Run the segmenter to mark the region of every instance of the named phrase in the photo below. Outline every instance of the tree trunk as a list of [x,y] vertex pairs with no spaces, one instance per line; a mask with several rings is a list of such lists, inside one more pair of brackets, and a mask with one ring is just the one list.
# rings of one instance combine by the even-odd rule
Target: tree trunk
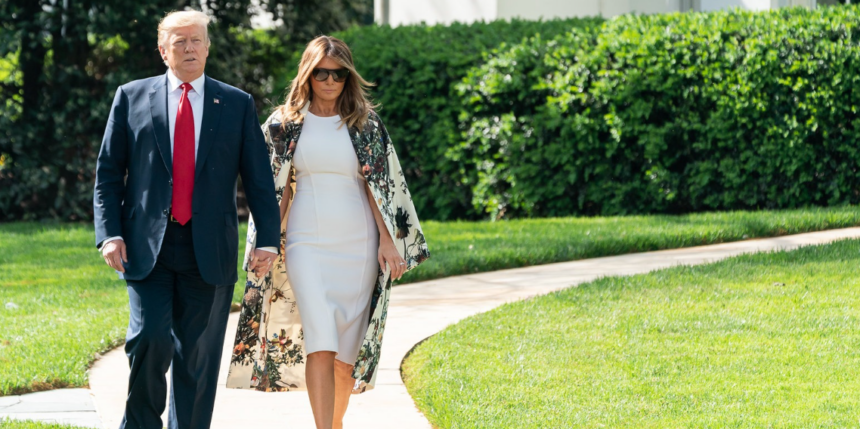
[[21,32],[21,46],[19,58],[19,63],[22,74],[23,104],[23,121],[34,117],[37,109],[41,104],[41,81],[44,71],[44,65],[47,48],[43,42],[44,30],[39,24],[38,16],[42,9],[41,1],[29,0],[15,0],[22,13],[20,19],[22,23]]

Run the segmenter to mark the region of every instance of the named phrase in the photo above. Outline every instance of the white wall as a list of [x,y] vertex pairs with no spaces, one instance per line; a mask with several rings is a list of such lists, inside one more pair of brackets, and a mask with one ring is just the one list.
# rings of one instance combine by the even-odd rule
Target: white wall
[[519,17],[529,19],[599,16],[610,17],[630,12],[651,13],[662,13],[678,10],[669,6],[674,0],[498,0],[498,18],[508,18]]
[[[802,6],[806,7],[813,8],[817,7],[817,0],[772,0],[772,7],[797,6]],[[856,1],[852,1],[851,3],[856,3]]]
[[[430,24],[449,24],[455,21],[464,22],[472,22],[482,20],[488,21],[496,19],[498,13],[497,8],[497,0],[388,0],[389,18],[388,23],[393,26],[413,24],[423,22]],[[374,6],[379,23],[383,0],[375,0]]]
[[602,0],[602,8],[601,15],[605,17],[610,17],[628,13],[640,13],[644,14],[663,13],[678,11],[677,1],[667,0]]
[[737,7],[747,10],[760,11],[771,9],[771,4],[772,0],[700,0],[700,11],[713,11]]
[[534,20],[540,18],[549,19],[559,17],[573,17],[596,16],[600,14],[600,0],[498,0],[498,18],[512,18],[516,17]]
[[674,12],[691,10],[712,11],[736,7],[746,10],[760,11],[785,6],[798,6],[815,7],[816,0],[375,0],[376,23],[383,23],[382,13],[384,1],[388,3],[389,16],[388,23],[393,26],[413,24],[423,22],[430,24],[446,24],[456,21],[462,22],[487,21],[518,17],[528,19],[594,16],[610,17],[633,12],[646,14]]
[[[631,0],[600,0],[600,11],[599,15],[608,18],[629,12]],[[638,0],[633,0],[631,1],[635,2]]]
[[789,6],[802,6],[812,8],[816,7],[816,0],[700,0],[701,11],[711,11],[734,7],[739,7],[746,10],[760,11]]
[[644,14],[665,13],[678,11],[677,1],[667,0],[628,0],[629,4],[629,10]]

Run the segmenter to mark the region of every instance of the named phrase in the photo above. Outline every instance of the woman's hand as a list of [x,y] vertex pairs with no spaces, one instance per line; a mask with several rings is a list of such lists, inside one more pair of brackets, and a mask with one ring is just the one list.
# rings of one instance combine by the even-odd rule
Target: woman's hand
[[252,253],[248,266],[248,272],[253,271],[258,278],[263,277],[268,273],[272,266],[273,261],[277,258],[278,255],[264,250],[255,249]]
[[[386,262],[391,270],[391,276],[392,280],[399,280],[406,271],[406,262],[399,254],[392,240],[387,237],[380,237],[380,241],[378,253],[378,261],[381,267],[384,271]],[[388,236],[387,232],[384,236]]]
[[365,183],[365,189],[377,226],[379,233],[379,239],[378,260],[380,268],[384,271],[386,267],[386,262],[391,270],[391,279],[395,280],[399,280],[406,271],[406,261],[401,257],[385,224],[376,203],[374,201],[374,197],[368,185]]

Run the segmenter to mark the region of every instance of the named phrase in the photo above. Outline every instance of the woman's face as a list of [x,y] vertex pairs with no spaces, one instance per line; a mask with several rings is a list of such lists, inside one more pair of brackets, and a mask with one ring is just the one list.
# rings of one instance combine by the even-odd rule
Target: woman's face
[[[314,97],[316,99],[331,102],[336,101],[343,91],[346,80],[342,82],[336,82],[334,75],[330,73],[325,81],[318,81],[312,72],[310,80]],[[322,69],[335,70],[344,69],[340,64],[328,57],[326,57],[316,65],[313,69]]]

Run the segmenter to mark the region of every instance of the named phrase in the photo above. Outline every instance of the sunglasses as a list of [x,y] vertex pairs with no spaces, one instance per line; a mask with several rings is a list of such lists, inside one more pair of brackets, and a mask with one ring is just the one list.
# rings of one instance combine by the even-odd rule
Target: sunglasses
[[348,69],[344,68],[336,69],[314,68],[312,72],[314,79],[318,81],[323,82],[327,80],[329,76],[333,77],[335,82],[341,83],[346,80],[350,73]]

